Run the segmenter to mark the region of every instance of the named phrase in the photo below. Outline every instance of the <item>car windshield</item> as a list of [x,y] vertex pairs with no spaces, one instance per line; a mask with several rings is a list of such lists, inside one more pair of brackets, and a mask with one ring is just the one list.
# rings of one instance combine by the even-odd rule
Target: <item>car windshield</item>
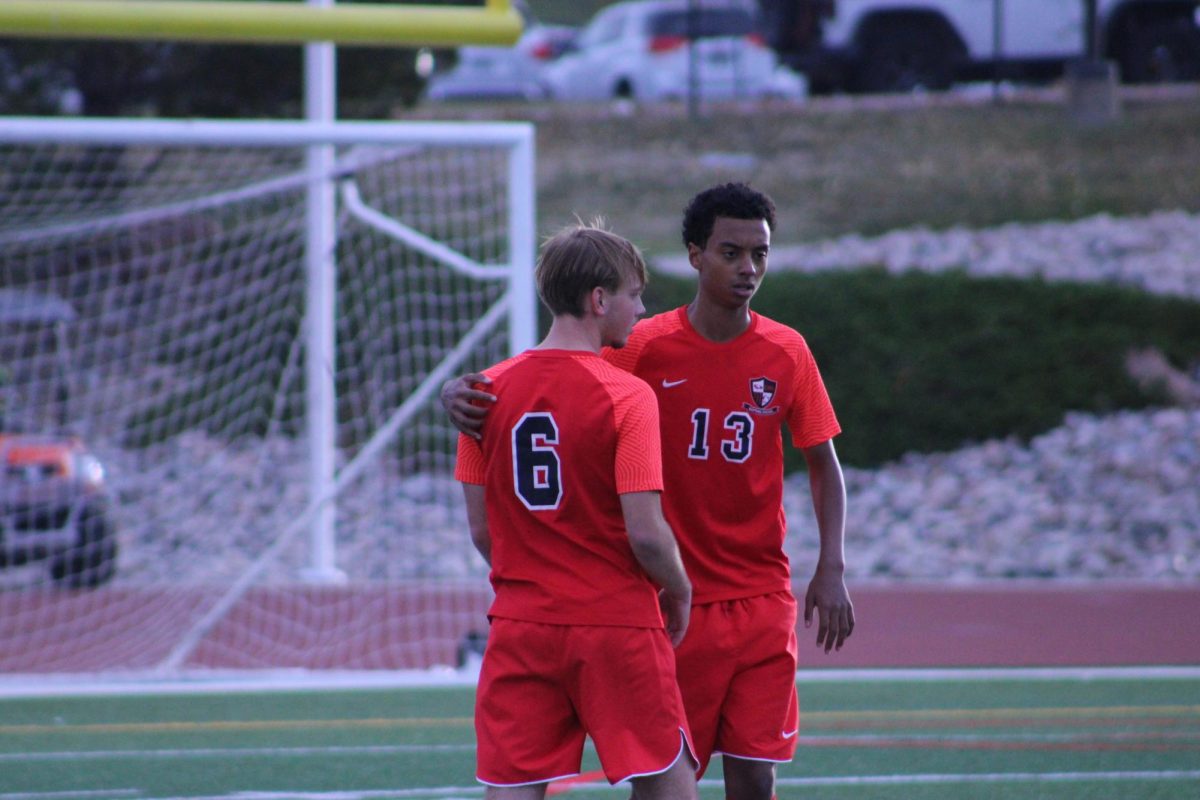
[[710,9],[681,10],[666,12],[656,15],[649,20],[649,33],[653,36],[669,36],[686,37],[690,34],[698,38],[728,36],[744,36],[754,32],[754,22],[751,15],[739,9]]

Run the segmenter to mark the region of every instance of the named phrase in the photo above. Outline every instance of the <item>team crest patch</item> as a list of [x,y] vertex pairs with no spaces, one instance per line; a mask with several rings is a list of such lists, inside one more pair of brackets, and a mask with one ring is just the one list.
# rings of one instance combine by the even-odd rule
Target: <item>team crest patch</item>
[[751,397],[754,405],[748,403],[744,404],[744,409],[761,414],[772,414],[777,412],[779,408],[769,408],[776,395],[777,382],[765,377],[759,377],[750,380],[749,384]]

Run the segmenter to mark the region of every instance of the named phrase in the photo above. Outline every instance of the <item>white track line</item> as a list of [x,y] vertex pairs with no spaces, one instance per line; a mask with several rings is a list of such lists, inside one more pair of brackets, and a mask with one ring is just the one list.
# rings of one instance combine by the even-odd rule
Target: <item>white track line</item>
[[111,789],[107,790],[71,790],[51,792],[30,792],[0,793],[0,800],[117,800],[121,798],[136,798],[141,796],[141,791],[137,789]]
[[801,670],[797,676],[798,683],[815,682],[873,682],[880,681],[919,682],[956,680],[967,681],[1038,680],[1077,680],[1081,681],[1104,680],[1178,679],[1193,680],[1200,679],[1200,666],[1129,666],[1125,667],[950,668],[922,669],[900,668],[892,669],[824,670]]
[[[323,691],[368,689],[474,687],[477,681],[477,672],[446,669],[430,671],[276,671],[195,673],[166,678],[147,675],[126,676],[66,675],[0,675],[0,698],[90,696],[112,696],[150,694],[264,693],[303,690]],[[798,683],[894,681],[898,682],[1032,680],[1057,680],[1200,679],[1200,666],[1128,666],[1124,667],[1102,667],[883,669],[839,669],[801,670],[797,675]]]

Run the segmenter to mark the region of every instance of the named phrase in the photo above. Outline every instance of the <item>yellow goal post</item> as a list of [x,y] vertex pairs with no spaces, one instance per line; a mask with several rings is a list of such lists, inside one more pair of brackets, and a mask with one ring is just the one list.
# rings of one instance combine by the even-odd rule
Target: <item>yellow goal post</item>
[[509,0],[488,0],[482,5],[382,4],[344,3],[321,6],[302,2],[268,2],[264,0],[5,0],[0,3],[0,35],[21,38],[159,40],[261,44],[304,44],[318,41],[361,46],[452,46],[465,44],[510,45],[517,41],[524,24]]

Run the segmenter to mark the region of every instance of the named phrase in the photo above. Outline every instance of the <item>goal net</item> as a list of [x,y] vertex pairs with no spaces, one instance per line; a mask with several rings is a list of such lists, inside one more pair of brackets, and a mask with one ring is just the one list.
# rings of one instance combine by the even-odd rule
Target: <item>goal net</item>
[[532,128],[522,124],[7,120],[0,128],[0,672],[20,675],[264,669],[404,669],[456,663],[463,638],[486,627],[487,568],[469,544],[460,490],[452,478],[455,437],[436,400],[443,379],[496,362],[534,338]]

